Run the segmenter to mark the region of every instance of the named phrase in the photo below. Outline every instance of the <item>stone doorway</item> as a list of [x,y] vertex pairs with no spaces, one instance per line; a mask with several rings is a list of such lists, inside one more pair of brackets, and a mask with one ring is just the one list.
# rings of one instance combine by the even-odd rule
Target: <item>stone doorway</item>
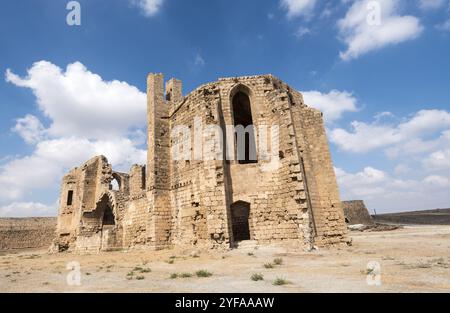
[[100,202],[98,204],[96,210],[100,216],[101,222],[101,250],[108,250],[113,249],[117,245],[116,240],[116,224],[115,217],[113,211],[113,207],[108,196],[104,195]]
[[250,208],[250,203],[242,201],[238,201],[231,205],[231,215],[232,227],[234,242],[249,240],[251,239],[250,232],[249,222]]

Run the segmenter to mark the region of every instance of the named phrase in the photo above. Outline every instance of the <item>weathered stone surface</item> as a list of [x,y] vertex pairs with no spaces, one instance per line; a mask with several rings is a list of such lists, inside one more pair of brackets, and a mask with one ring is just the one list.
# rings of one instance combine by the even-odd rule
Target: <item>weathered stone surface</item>
[[350,225],[355,225],[359,224],[366,225],[373,225],[374,222],[369,212],[364,203],[364,201],[360,200],[355,200],[351,201],[342,201],[346,222]]
[[[61,189],[61,201],[54,250],[61,251],[66,249],[82,252],[117,249],[141,248],[161,249],[182,245],[219,249],[233,247],[236,241],[233,234],[240,239],[250,239],[263,244],[288,240],[307,250],[314,245],[321,246],[347,243],[347,231],[321,112],[305,106],[302,95],[272,75],[226,78],[202,85],[183,98],[181,81],[173,79],[164,84],[163,74],[150,74],[147,81],[148,157],[146,166],[134,165],[128,174],[114,172],[104,156],[96,157],[64,176]],[[262,138],[278,138],[278,146],[270,139],[267,151],[257,150],[257,160],[248,163],[247,153],[241,162],[223,156],[234,156],[235,133],[227,127],[249,123],[259,130],[248,137],[249,146],[245,150],[250,151],[253,143],[260,148]],[[259,129],[265,125],[278,127],[264,133]],[[224,152],[217,153],[210,147],[224,145]],[[115,179],[119,184],[118,190],[113,190],[111,182]],[[220,131],[219,135],[211,130],[214,125]],[[224,144],[227,138],[232,144]]]
[[48,247],[54,238],[56,227],[56,218],[0,218],[0,250],[5,250],[24,249]]

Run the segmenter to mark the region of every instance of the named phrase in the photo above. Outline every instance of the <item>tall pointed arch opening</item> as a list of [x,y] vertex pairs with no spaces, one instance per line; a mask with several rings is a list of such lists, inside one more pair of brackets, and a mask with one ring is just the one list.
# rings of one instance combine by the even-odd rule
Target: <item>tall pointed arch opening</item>
[[231,101],[233,113],[233,120],[235,131],[235,143],[236,159],[239,164],[246,164],[257,163],[257,156],[255,136],[255,130],[252,113],[250,92],[248,88],[240,85],[241,86],[236,87],[232,94]]

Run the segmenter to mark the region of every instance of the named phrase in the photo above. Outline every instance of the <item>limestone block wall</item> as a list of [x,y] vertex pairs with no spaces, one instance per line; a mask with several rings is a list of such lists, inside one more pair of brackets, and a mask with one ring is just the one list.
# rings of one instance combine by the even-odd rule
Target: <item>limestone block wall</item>
[[315,244],[320,246],[337,244],[348,241],[346,227],[335,174],[332,161],[322,115],[320,111],[304,106],[300,105],[303,101],[300,94],[294,95],[291,101],[293,106],[292,112],[295,128],[295,133],[299,147],[301,157],[299,161],[305,175],[305,186],[308,197],[307,200],[311,209],[311,217],[313,222],[315,235]]
[[[279,158],[280,165],[273,170],[267,170],[270,162],[263,160],[260,154],[258,164],[248,165],[243,165],[231,162],[232,179],[229,187],[233,203],[242,199],[250,203],[251,238],[263,242],[268,242],[284,240],[297,240],[300,245],[309,246],[310,242],[310,226],[306,203],[301,202],[298,197],[304,194],[300,172],[294,166],[298,158],[295,146],[295,137],[291,136],[292,128],[292,123],[288,114],[290,109],[287,103],[287,91],[277,79],[269,75],[257,77],[248,77],[236,79],[224,79],[220,80],[223,92],[223,115],[227,124],[233,125],[233,115],[231,101],[233,89],[239,88],[249,93],[253,118],[253,122],[257,129],[261,126],[278,126],[279,131],[273,135],[279,137],[279,146],[277,150],[270,148],[268,152],[272,160]],[[255,140],[259,145],[261,134],[257,134]],[[253,176],[253,180],[249,185],[248,178]],[[272,129],[268,128],[269,137]]]
[[[170,197],[172,210],[171,215],[171,243],[176,245],[185,244],[193,244],[201,246],[216,246],[229,243],[228,228],[226,221],[226,210],[223,165],[223,160],[203,160],[203,155],[211,141],[213,134],[203,133],[200,128],[209,125],[219,125],[217,106],[219,100],[217,87],[213,85],[209,87],[199,88],[186,97],[181,103],[173,106],[170,121],[172,137],[171,142],[172,152],[186,153],[186,157],[179,157],[171,161],[171,193]],[[180,132],[176,130],[180,127]]]
[[56,218],[0,218],[0,251],[5,250],[28,249],[48,248],[55,236],[56,224],[57,222]]
[[[321,112],[305,106],[301,94],[271,75],[226,78],[202,85],[183,98],[181,81],[171,79],[164,85],[163,74],[149,74],[147,81],[148,152],[146,165],[133,165],[128,174],[115,172],[104,156],[93,158],[80,167],[72,170],[63,178],[56,244],[59,250],[70,249],[82,252],[93,252],[102,250],[142,248],[161,249],[182,245],[199,246],[211,248],[229,248],[238,240],[255,240],[261,243],[279,242],[287,240],[307,249],[314,245],[329,245],[347,242],[345,223]],[[235,133],[232,127],[239,118],[239,105],[246,107],[256,131],[253,137],[258,148],[268,143],[265,150],[258,149],[257,162],[238,162],[234,157]],[[210,153],[215,144],[224,147],[218,154]],[[233,102],[237,94],[246,99],[246,104]],[[118,180],[119,190],[113,190],[111,181]],[[111,215],[105,223],[106,211]]]
[[166,103],[164,95],[164,79],[162,74],[149,74],[147,81],[147,108],[148,130],[147,182],[147,197],[151,205],[152,210],[147,222],[147,240],[153,249],[162,249],[168,247],[170,239],[170,223],[171,219],[169,190],[170,188],[170,175],[169,171],[170,159],[170,144],[169,121],[168,119],[170,106]]
[[364,201],[360,200],[355,200],[351,201],[342,201],[342,204],[344,212],[346,222],[351,225],[361,224],[366,225],[373,225],[374,223],[373,219],[365,205]]

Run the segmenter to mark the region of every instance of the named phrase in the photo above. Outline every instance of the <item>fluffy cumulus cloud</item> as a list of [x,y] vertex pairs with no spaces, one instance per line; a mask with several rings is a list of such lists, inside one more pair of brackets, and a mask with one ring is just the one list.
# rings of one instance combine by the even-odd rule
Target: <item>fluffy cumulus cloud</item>
[[131,3],[141,9],[142,13],[147,17],[151,17],[157,14],[162,6],[164,1],[165,0],[131,0]]
[[[352,130],[348,131],[341,128],[336,128],[331,131],[330,137],[332,142],[347,153],[366,154],[370,160],[368,152],[375,153],[382,150],[387,158],[385,162],[377,162],[387,168],[392,166],[393,170],[384,170],[369,166],[352,174],[342,168],[337,168],[336,172],[341,190],[342,198],[347,199],[364,199],[374,208],[380,211],[411,210],[430,209],[450,206],[450,195],[448,191],[450,187],[450,112],[443,110],[422,110],[408,117],[389,123],[378,116],[373,123],[358,122],[354,121],[351,125]],[[382,114],[390,119],[394,119],[393,114]]]
[[40,141],[44,137],[45,133],[45,128],[37,117],[28,114],[25,117],[17,119],[16,122],[17,122],[14,128],[12,128],[12,131],[17,133],[23,138],[25,142],[29,144],[33,144]]
[[445,170],[450,169],[450,147],[449,149],[439,150],[436,151],[432,153],[425,159],[424,159],[423,163],[426,169],[431,170]]
[[358,110],[357,105],[357,100],[352,93],[345,91],[332,90],[328,93],[324,93],[317,91],[308,91],[302,92],[306,104],[310,106],[320,110],[324,113],[324,117],[327,123],[332,123],[341,118],[342,114],[346,112],[354,112]]
[[0,207],[0,213],[2,217],[26,217],[35,216],[50,217],[54,216],[57,209],[58,204],[56,203],[52,205],[46,205],[41,203],[31,202],[14,202],[10,204]]
[[305,16],[311,14],[311,13],[314,8],[316,4],[317,0],[281,0],[280,4],[283,8],[287,10],[287,16],[290,18],[300,16]]
[[340,168],[336,168],[335,170],[341,192],[341,197],[345,200],[360,199],[364,199],[369,209],[378,211],[376,213],[385,213],[395,211],[402,211],[419,210],[439,208],[445,208],[449,206],[450,202],[448,191],[450,184],[448,177],[440,175],[430,175],[423,178],[413,179],[400,179],[390,175],[386,172],[372,167],[366,167],[362,171],[354,173],[350,173]]
[[[350,152],[363,153],[382,148],[390,148],[386,151],[390,156],[395,156],[402,152],[407,152],[414,153],[413,148],[418,152],[422,152],[421,148],[431,149],[440,143],[448,140],[450,125],[450,112],[443,110],[421,110],[408,119],[398,123],[383,123],[377,120],[371,123],[357,121],[351,122],[351,130],[347,130],[342,128],[336,128],[331,131],[330,136],[331,141],[341,149]],[[429,139],[425,141],[425,138],[437,133],[435,140]]]
[[[69,64],[65,70],[47,61],[41,61],[36,63],[28,70],[28,74],[25,78],[21,78],[8,69],[6,73],[6,80],[17,86],[31,89],[35,95],[37,103],[42,112],[53,122],[47,132],[54,136],[78,136],[95,138],[106,137],[113,137],[123,134],[135,125],[141,126],[145,125],[145,102],[146,96],[135,87],[120,81],[105,81],[98,75],[88,71],[84,65],[79,62]],[[28,117],[28,124],[32,120]]]
[[[83,64],[76,62],[68,65],[65,71],[50,62],[42,61],[34,64],[28,71],[27,77],[22,78],[8,69],[6,73],[6,80],[16,86],[30,89],[34,93],[39,110],[49,119],[50,123],[47,129],[36,116],[30,115],[17,119],[12,131],[22,137],[24,141],[35,148],[30,155],[11,158],[0,166],[0,215],[12,216],[15,208],[18,215],[35,207],[37,216],[42,214],[44,207],[29,201],[37,194],[52,188],[57,190],[61,176],[65,171],[76,166],[96,155],[105,155],[118,170],[127,170],[134,163],[145,163],[146,151],[142,146],[145,142],[146,96],[135,87],[120,81],[105,81],[102,77],[87,70]],[[48,209],[55,213],[55,205],[50,205]]]
[[57,185],[63,174],[68,169],[79,165],[83,162],[96,155],[106,155],[108,159],[117,169],[128,170],[129,166],[134,163],[144,163],[146,156],[145,150],[137,148],[131,140],[127,138],[118,138],[114,140],[97,140],[93,141],[85,138],[67,137],[43,141],[38,143],[32,155],[26,156],[21,158],[17,158],[0,167],[0,199],[9,201],[18,200],[30,193],[34,191],[42,191]]
[[339,36],[347,46],[346,50],[340,53],[342,60],[349,60],[357,58],[362,55],[389,45],[397,44],[418,37],[424,29],[417,17],[400,14],[400,4],[401,0],[380,0],[376,1],[368,0],[356,0],[350,7],[344,18],[338,21]]

